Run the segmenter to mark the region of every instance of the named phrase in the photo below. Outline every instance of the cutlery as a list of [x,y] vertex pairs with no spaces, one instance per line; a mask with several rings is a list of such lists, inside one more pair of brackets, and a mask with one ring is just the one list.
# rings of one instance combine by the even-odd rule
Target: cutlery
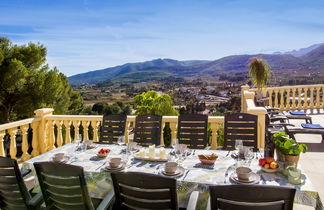
[[230,151],[228,151],[227,155],[224,157],[227,157],[230,153]]
[[196,151],[196,150],[194,150],[193,153],[194,156]]
[[94,170],[96,171],[100,169],[100,168],[106,164],[106,162],[104,162],[104,163],[99,166],[99,167]]
[[187,170],[183,176],[182,179],[182,181],[185,179],[188,174],[190,170]]

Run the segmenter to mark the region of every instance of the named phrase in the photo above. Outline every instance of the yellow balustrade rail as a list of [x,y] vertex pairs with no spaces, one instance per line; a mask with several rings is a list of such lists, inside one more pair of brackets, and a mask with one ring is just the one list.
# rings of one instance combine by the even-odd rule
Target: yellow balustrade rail
[[[41,154],[68,143],[72,142],[72,137],[77,138],[80,133],[83,137],[83,139],[89,139],[90,130],[92,130],[92,135],[91,139],[97,143],[99,140],[99,131],[102,119],[102,116],[98,115],[53,115],[53,109],[49,108],[42,109],[35,110],[35,117],[6,124],[0,125],[0,156],[5,156],[6,154],[4,143],[5,138],[10,138],[10,144],[9,153],[12,158],[16,158],[17,154],[17,143],[21,144],[22,152],[21,159],[24,161]],[[209,122],[211,126],[212,135],[211,144],[212,149],[217,149],[217,131],[224,122],[224,117],[220,116],[209,116]],[[168,122],[170,124],[171,134],[171,139],[174,140],[176,136],[178,119],[178,116],[163,116],[162,123],[163,129]],[[128,116],[127,118],[125,134],[126,142],[130,141],[129,136],[129,131],[132,126],[134,126],[136,116]],[[30,145],[28,141],[28,129],[32,129],[32,140]],[[164,145],[163,135],[161,135],[160,144]],[[74,135],[71,135],[71,129],[74,129]],[[30,146],[32,146],[32,152],[29,153]]]
[[[319,84],[317,85],[305,85],[293,86],[271,87],[266,87],[265,92],[266,96],[269,97],[269,106],[273,107],[278,108],[283,111],[296,110],[316,109],[323,108],[323,98],[324,84]],[[258,89],[250,89],[251,92],[256,92]]]

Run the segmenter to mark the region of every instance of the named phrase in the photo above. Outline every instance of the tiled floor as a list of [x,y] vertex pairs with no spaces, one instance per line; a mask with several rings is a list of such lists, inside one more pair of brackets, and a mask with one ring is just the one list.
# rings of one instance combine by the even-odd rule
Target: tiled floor
[[[299,163],[312,182],[314,186],[318,191],[320,195],[322,202],[324,202],[324,151],[322,152],[307,152],[303,154],[301,154]],[[322,137],[319,135],[312,135],[308,134],[310,135],[302,135],[296,136],[297,140],[303,142],[308,142],[319,143],[322,141]],[[311,114],[310,116],[312,116],[313,124],[320,124],[324,127],[324,113],[319,113],[321,114],[316,113],[316,115]],[[297,126],[299,126],[302,121],[292,120],[291,119],[291,123]]]

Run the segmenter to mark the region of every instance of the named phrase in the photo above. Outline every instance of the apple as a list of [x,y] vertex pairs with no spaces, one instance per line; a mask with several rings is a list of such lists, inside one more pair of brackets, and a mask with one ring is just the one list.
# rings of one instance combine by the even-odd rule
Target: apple
[[262,158],[260,159],[259,160],[259,164],[260,166],[264,166],[266,163],[266,159]]
[[266,163],[270,164],[272,164],[270,163],[275,161],[273,157],[270,157],[266,158]]

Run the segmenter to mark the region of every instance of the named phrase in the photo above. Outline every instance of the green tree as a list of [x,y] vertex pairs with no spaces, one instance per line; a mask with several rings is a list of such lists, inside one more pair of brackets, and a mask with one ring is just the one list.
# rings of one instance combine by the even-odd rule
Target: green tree
[[173,104],[172,98],[169,95],[165,94],[159,94],[155,91],[148,91],[134,97],[134,101],[136,112],[134,113],[139,114],[154,114],[163,116],[164,115],[168,116],[179,115],[178,111],[174,109]]
[[107,109],[108,105],[106,102],[99,102],[95,104],[94,104],[92,108],[92,111],[96,112],[101,115],[103,114],[106,109]]
[[[178,111],[174,109],[173,104],[172,98],[169,95],[165,94],[159,94],[155,91],[148,91],[134,97],[134,101],[136,112],[134,113],[143,115],[144,114],[154,114],[163,116],[172,116],[176,115],[177,116],[179,115]],[[170,145],[171,139],[171,131],[169,123],[166,123],[164,128],[163,133],[164,142],[166,146]]]
[[83,101],[80,95],[72,89],[65,75],[59,72],[56,68],[50,70],[46,62],[46,49],[43,45],[31,43],[24,45],[17,45],[13,44],[6,38],[0,36],[0,110],[1,114],[0,119],[1,123],[32,116],[34,110],[43,107],[50,107],[54,108],[56,114],[67,114],[81,111],[83,107]]

